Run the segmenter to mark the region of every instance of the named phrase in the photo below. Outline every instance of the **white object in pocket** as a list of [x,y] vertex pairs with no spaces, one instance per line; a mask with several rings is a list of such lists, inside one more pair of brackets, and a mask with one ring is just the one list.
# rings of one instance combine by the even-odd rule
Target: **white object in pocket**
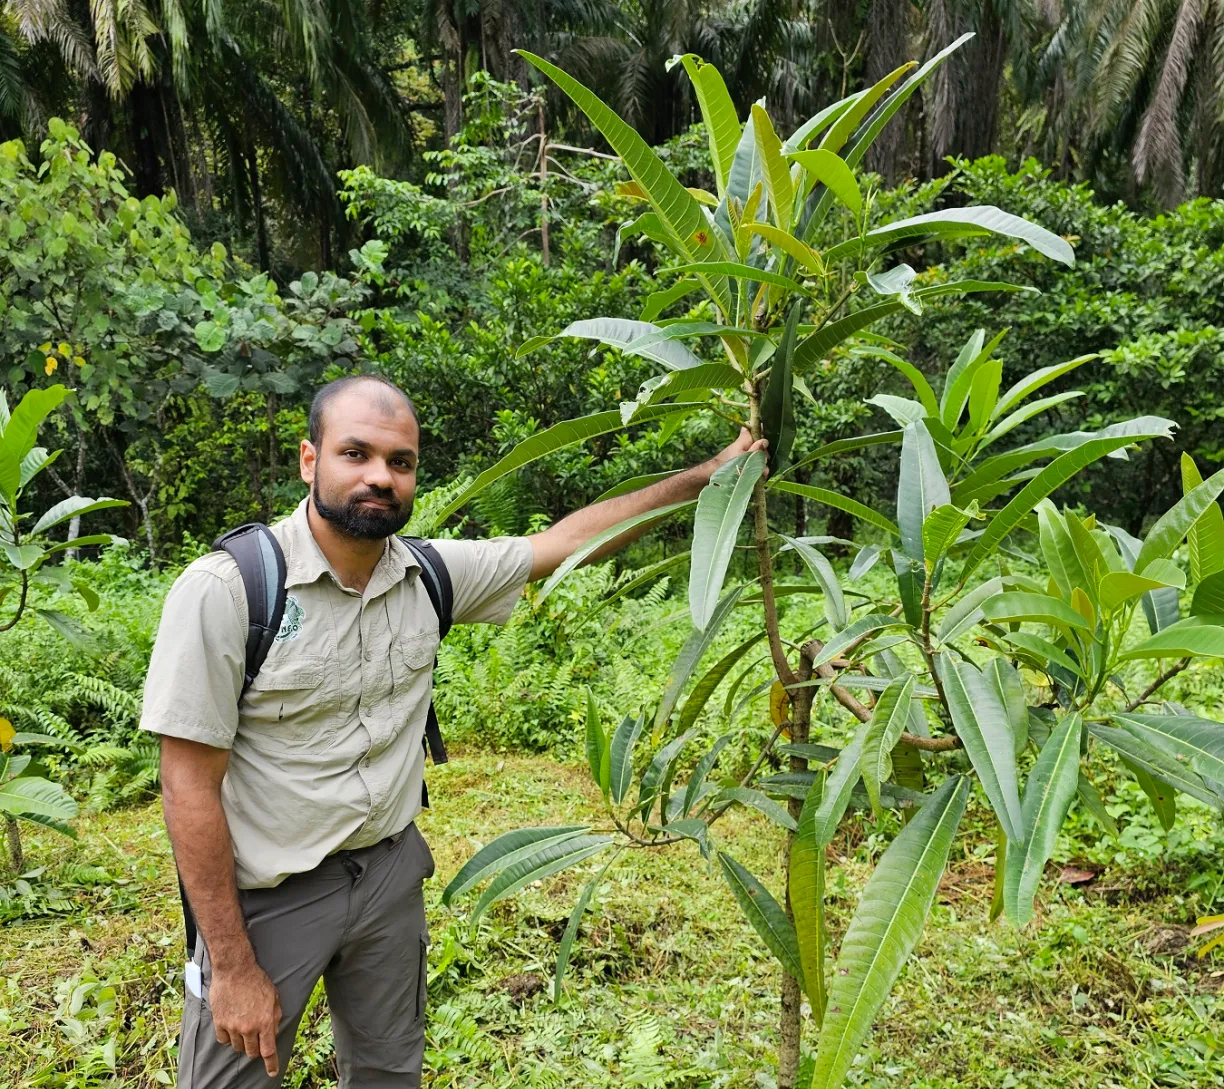
[[193,962],[187,962],[185,970],[185,983],[187,991],[197,998],[202,998],[202,974],[200,966]]

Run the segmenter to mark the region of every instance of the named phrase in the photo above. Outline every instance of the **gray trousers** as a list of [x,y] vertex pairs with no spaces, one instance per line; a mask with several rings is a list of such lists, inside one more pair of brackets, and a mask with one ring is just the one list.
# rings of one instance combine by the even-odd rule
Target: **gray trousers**
[[278,1031],[279,1077],[268,1078],[262,1059],[252,1059],[217,1041],[207,1000],[212,970],[202,936],[194,954],[203,976],[202,996],[187,992],[180,1041],[178,1085],[183,1089],[277,1089],[288,1067],[299,1021],[319,978],[324,980],[331,1017],[341,1089],[415,1089],[420,1086],[424,1043],[428,939],[421,883],[435,872],[432,856],[414,822],[400,834],[371,847],[330,856],[314,870],[292,876],[274,888],[240,891],[240,900],[257,961],[278,989],[283,1015]]

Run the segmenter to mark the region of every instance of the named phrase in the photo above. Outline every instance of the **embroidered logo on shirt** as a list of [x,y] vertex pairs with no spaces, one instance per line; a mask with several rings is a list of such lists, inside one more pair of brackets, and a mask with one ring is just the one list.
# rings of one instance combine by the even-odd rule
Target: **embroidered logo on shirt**
[[282,622],[274,642],[282,642],[296,639],[300,637],[305,616],[305,612],[295,596],[289,595],[286,600]]

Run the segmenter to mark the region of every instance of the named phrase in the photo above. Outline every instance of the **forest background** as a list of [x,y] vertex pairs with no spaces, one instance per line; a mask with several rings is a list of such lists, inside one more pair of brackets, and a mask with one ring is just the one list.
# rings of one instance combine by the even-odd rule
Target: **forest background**
[[[0,373],[11,405],[27,390],[63,383],[78,392],[46,425],[39,444],[64,451],[27,492],[35,511],[73,495],[122,497],[129,505],[88,514],[87,530],[129,538],[131,546],[73,555],[68,564],[86,588],[57,631],[27,623],[2,638],[0,715],[80,740],[85,750],[49,762],[93,813],[147,800],[156,787],[155,753],[134,731],[143,668],[168,580],[226,527],[287,512],[303,494],[295,463],[311,390],[326,378],[372,365],[402,384],[417,401],[423,422],[421,488],[436,506],[529,434],[632,398],[657,368],[643,358],[564,339],[519,359],[516,347],[594,314],[637,318],[669,281],[656,275],[671,259],[648,238],[621,229],[639,213],[622,167],[579,113],[510,51],[522,45],[577,74],[627,118],[689,186],[711,188],[697,104],[673,56],[692,51],[720,66],[741,118],[760,97],[787,131],[818,108],[971,30],[976,36],[917,93],[868,154],[877,220],[984,203],[1036,221],[1073,243],[1077,262],[1067,270],[1006,239],[977,238],[909,247],[921,283],[1010,279],[1042,293],[974,296],[888,319],[885,340],[836,349],[813,376],[798,443],[807,449],[892,425],[870,395],[907,388],[880,350],[896,351],[928,374],[941,373],[974,329],[1011,330],[999,350],[1006,382],[1039,367],[1098,352],[1075,376],[1081,394],[1017,435],[1032,437],[1152,414],[1178,421],[1177,444],[1150,443],[1123,462],[1106,459],[1058,495],[1136,533],[1182,494],[1178,455],[1188,450],[1207,475],[1223,457],[1224,263],[1224,17],[1211,4],[1142,0],[801,3],[408,2],[224,3],[4,0],[0,12],[0,310]],[[616,608],[610,640],[575,620],[618,575],[589,572],[502,635],[464,634],[443,653],[440,701],[452,736],[505,751],[575,751],[583,682],[609,704],[624,704],[662,675],[678,644],[669,582]],[[487,489],[446,531],[470,535],[531,532],[631,477],[687,465],[730,437],[707,421],[641,425],[550,455]],[[97,977],[60,964],[61,995],[7,999],[0,1021],[52,1084],[165,1070],[172,1033],[139,1031],[100,1004],[118,976],[155,972],[116,960]],[[1112,863],[1146,897],[1172,897],[1184,922],[1217,903],[1224,877],[1199,857],[1191,831],[1168,834],[1138,815],[1120,852],[1075,855],[1092,868]],[[122,861],[101,848],[3,886],[0,918],[16,922],[142,911],[114,879]],[[1195,1016],[1151,1014],[1135,1066],[1157,1084],[1204,1084],[1219,1071],[1215,1038]],[[795,479],[887,507],[897,490],[895,459],[869,447],[798,471]],[[847,513],[786,494],[772,501],[796,535],[854,536]],[[434,1038],[433,1062],[486,1062],[459,997]],[[630,553],[631,567],[683,551],[685,526],[669,523]],[[470,987],[475,955],[454,936],[440,989]],[[58,1013],[55,1044],[29,1029],[39,1004]],[[1084,941],[1072,920],[1048,940],[1051,951]],[[1090,1072],[1097,1040],[1085,1032],[1072,1047]],[[1141,801],[1119,787],[1108,803],[1129,817]],[[638,1057],[645,1070],[661,1021],[645,1029]],[[1200,674],[1184,691],[1218,702]],[[326,1068],[326,1030],[316,1018],[319,1069]],[[141,997],[118,986],[119,1008],[136,1009]],[[147,806],[133,831],[154,836]],[[174,903],[155,905],[170,934]]]

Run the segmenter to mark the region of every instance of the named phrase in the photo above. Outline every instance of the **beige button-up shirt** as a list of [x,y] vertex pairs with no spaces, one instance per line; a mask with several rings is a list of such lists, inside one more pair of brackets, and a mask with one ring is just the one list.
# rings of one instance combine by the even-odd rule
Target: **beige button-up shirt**
[[[225,552],[212,553],[192,563],[176,581],[166,599],[145,685],[141,729],[231,750],[221,795],[232,839],[239,888],[272,887],[293,873],[308,871],[334,851],[371,845],[405,828],[420,812],[425,759],[423,739],[439,637],[438,622],[410,550],[391,537],[363,594],[342,586],[313,538],[303,501],[292,516],[271,527],[286,557],[288,598],[282,625],[256,681],[241,700],[248,612],[238,565]],[[454,584],[454,623],[505,623],[530,574],[533,548],[525,538],[434,541]]]

